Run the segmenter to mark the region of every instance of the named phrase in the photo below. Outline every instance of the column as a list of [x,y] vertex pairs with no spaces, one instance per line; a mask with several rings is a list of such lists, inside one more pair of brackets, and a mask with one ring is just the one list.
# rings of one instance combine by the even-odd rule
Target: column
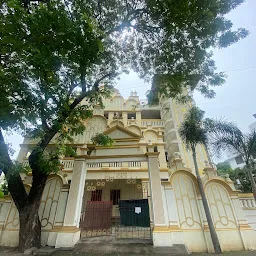
[[159,157],[160,167],[163,168],[167,168],[167,164],[166,160],[165,151],[163,143],[159,144],[158,143],[157,147],[160,154],[159,153]]
[[122,112],[122,115],[123,119],[122,120],[124,124],[124,126],[127,126],[128,125],[127,121],[128,121],[127,117],[128,119],[127,115],[128,117],[127,112]]
[[136,125],[141,126],[141,111],[136,111]]
[[148,166],[150,186],[151,196],[152,207],[153,213],[152,212],[153,218],[153,243],[155,247],[166,246],[173,246],[169,229],[166,224],[165,219],[164,207],[163,200],[161,184],[161,181],[158,158],[159,152],[154,152],[154,147],[149,145],[148,149],[148,153],[145,154],[148,156]]
[[55,248],[66,247],[71,247],[75,245],[79,241],[80,237],[80,229],[79,227],[81,211],[83,197],[85,181],[86,173],[86,164],[85,155],[75,159],[73,172],[68,198],[65,214],[63,226],[58,233]]
[[17,160],[19,163],[23,163],[25,158],[27,157],[28,151],[28,145],[21,145],[21,147],[18,155]]

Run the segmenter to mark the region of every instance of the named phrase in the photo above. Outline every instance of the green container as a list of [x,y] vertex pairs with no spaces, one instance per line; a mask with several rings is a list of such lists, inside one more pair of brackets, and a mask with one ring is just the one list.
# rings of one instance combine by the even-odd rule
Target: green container
[[[150,227],[149,207],[147,199],[142,199],[138,200],[120,200],[119,203],[120,216],[121,220],[121,225],[128,226],[130,226]],[[136,213],[135,209],[138,207],[137,210],[141,210],[141,212],[140,213]]]

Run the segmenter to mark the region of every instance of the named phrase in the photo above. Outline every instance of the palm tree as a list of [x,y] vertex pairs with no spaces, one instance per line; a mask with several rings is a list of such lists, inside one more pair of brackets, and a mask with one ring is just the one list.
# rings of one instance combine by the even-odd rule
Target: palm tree
[[256,200],[256,187],[255,180],[252,173],[252,168],[253,170],[255,164],[256,150],[256,131],[249,133],[244,133],[234,124],[230,122],[224,121],[211,121],[207,123],[207,129],[211,131],[209,132],[210,136],[211,144],[216,152],[227,151],[234,153],[241,156],[246,166],[245,170],[247,171],[251,184],[255,200]]
[[187,113],[183,121],[179,130],[179,133],[183,141],[186,145],[188,149],[192,151],[193,158],[196,174],[200,195],[201,195],[204,208],[206,217],[208,224],[213,245],[216,254],[220,254],[222,253],[218,237],[215,229],[213,223],[209,207],[203,186],[200,174],[198,168],[196,154],[196,146],[200,144],[206,145],[207,141],[207,129],[203,126],[204,118],[204,112],[194,105]]

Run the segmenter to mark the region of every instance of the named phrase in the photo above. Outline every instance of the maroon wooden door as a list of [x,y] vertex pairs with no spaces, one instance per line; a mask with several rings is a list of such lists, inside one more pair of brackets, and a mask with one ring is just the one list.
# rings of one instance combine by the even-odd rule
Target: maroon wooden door
[[112,202],[96,201],[88,201],[86,202],[86,206],[85,208],[83,213],[82,211],[80,225],[82,233],[84,233],[91,234],[93,237],[93,234],[98,235],[100,231],[100,233],[107,233],[110,228],[111,228],[112,212]]

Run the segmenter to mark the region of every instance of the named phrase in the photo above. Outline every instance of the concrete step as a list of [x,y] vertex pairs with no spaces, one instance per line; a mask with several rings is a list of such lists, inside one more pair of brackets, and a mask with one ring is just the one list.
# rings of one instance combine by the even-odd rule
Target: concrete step
[[116,238],[113,236],[101,236],[99,237],[81,238],[81,241],[80,239],[79,244],[100,244],[104,243],[119,244],[152,244],[152,239],[131,238]]
[[180,255],[187,255],[189,254],[185,246],[180,244],[178,245],[174,245],[171,247],[154,247],[151,240],[147,239],[138,239],[137,242],[132,239],[117,239],[117,241],[110,237],[104,237],[98,238],[93,238],[82,240],[72,248],[62,248],[56,249],[53,247],[45,247],[38,250],[33,254],[43,256],[43,255],[62,256],[70,256],[74,255],[76,256],[99,255],[120,256],[143,255],[151,256]]
[[64,256],[65,255],[67,254],[65,253],[69,253],[73,251],[73,248],[65,248],[57,249],[53,247],[49,246],[45,246],[47,247],[43,247],[34,251],[33,255],[44,256],[49,256],[54,255],[54,253],[59,251],[60,249]]
[[154,247],[152,244],[152,240],[146,239],[136,239],[138,240],[130,239],[120,239],[116,240],[110,237],[101,239],[99,237],[91,239],[93,238],[88,239],[88,238],[82,241],[75,245],[74,249],[75,255],[135,255],[150,255],[148,256],[155,255],[188,255],[189,253],[185,246],[181,244],[177,245],[173,245],[172,247]]

